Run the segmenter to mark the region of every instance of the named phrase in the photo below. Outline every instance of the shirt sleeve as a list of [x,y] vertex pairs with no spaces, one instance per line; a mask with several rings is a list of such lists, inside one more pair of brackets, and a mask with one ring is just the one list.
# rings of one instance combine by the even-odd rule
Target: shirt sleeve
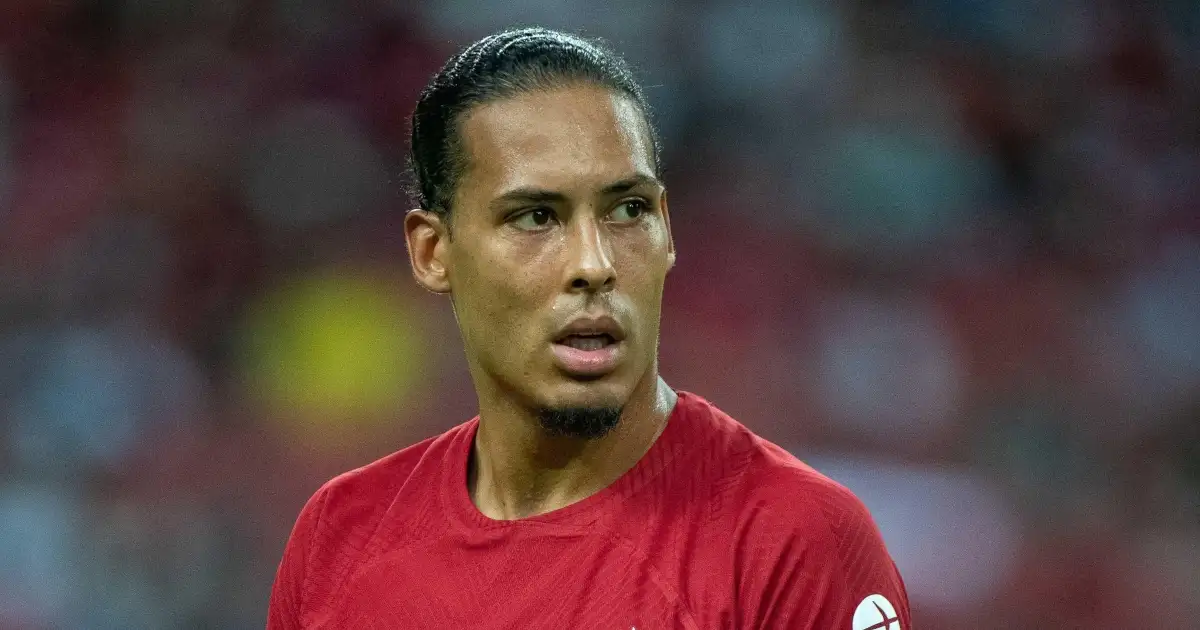
[[270,599],[266,630],[297,630],[302,628],[301,619],[312,544],[326,499],[326,491],[324,488],[312,497],[301,511],[284,550],[283,556],[278,568]]
[[821,497],[811,514],[766,518],[756,534],[746,536],[743,541],[746,565],[740,584],[740,627],[761,630],[911,630],[908,599],[903,582],[868,511],[849,491],[840,488],[828,497]]

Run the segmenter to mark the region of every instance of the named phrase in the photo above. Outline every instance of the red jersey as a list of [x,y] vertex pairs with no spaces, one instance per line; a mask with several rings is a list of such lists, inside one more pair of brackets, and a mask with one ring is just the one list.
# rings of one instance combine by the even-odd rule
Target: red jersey
[[695,395],[680,391],[678,402],[659,438],[633,468],[604,490],[561,509],[521,520],[495,521],[478,512],[467,492],[467,469],[478,418],[326,483],[304,507],[284,552],[272,594],[267,627],[271,630],[318,628],[666,630],[765,629],[903,630],[911,628],[904,585],[867,510],[855,496]]

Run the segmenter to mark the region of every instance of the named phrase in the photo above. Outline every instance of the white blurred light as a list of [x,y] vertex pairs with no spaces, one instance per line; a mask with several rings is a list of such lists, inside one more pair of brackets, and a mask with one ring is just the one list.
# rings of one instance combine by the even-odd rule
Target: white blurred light
[[869,509],[904,580],[912,603],[931,610],[953,614],[979,610],[1006,582],[1013,571],[1021,542],[1017,515],[995,487],[984,480],[965,472],[942,468],[920,467],[840,454],[817,454],[800,457],[809,465],[850,489]]
[[818,332],[817,351],[817,384],[824,402],[839,427],[882,444],[923,444],[935,438],[951,421],[961,397],[963,368],[958,350],[945,325],[932,306],[916,297],[884,299],[874,294],[857,291],[832,300]]
[[0,627],[57,627],[64,622],[74,593],[78,587],[77,561],[80,548],[82,506],[76,498],[53,487],[16,482],[0,483],[0,572]]

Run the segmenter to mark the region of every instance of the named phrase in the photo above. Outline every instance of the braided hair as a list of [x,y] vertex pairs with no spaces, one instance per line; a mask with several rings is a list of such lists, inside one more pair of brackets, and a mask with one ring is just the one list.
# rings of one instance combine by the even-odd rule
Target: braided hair
[[650,131],[655,169],[659,168],[659,141],[649,116],[649,106],[627,63],[616,53],[598,41],[544,28],[522,28],[503,31],[478,40],[451,58],[423,90],[412,116],[410,164],[416,181],[415,196],[421,209],[432,211],[448,222],[452,197],[465,165],[458,126],[465,113],[475,106],[524,93],[582,83],[594,84],[631,98],[639,107]]

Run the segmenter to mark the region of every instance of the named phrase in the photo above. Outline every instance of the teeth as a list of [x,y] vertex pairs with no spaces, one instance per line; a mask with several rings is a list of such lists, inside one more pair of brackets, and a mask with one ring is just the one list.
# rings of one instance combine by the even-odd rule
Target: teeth
[[577,349],[587,351],[597,350],[601,349],[610,343],[610,339],[608,335],[586,336],[572,335],[564,340],[565,345]]

